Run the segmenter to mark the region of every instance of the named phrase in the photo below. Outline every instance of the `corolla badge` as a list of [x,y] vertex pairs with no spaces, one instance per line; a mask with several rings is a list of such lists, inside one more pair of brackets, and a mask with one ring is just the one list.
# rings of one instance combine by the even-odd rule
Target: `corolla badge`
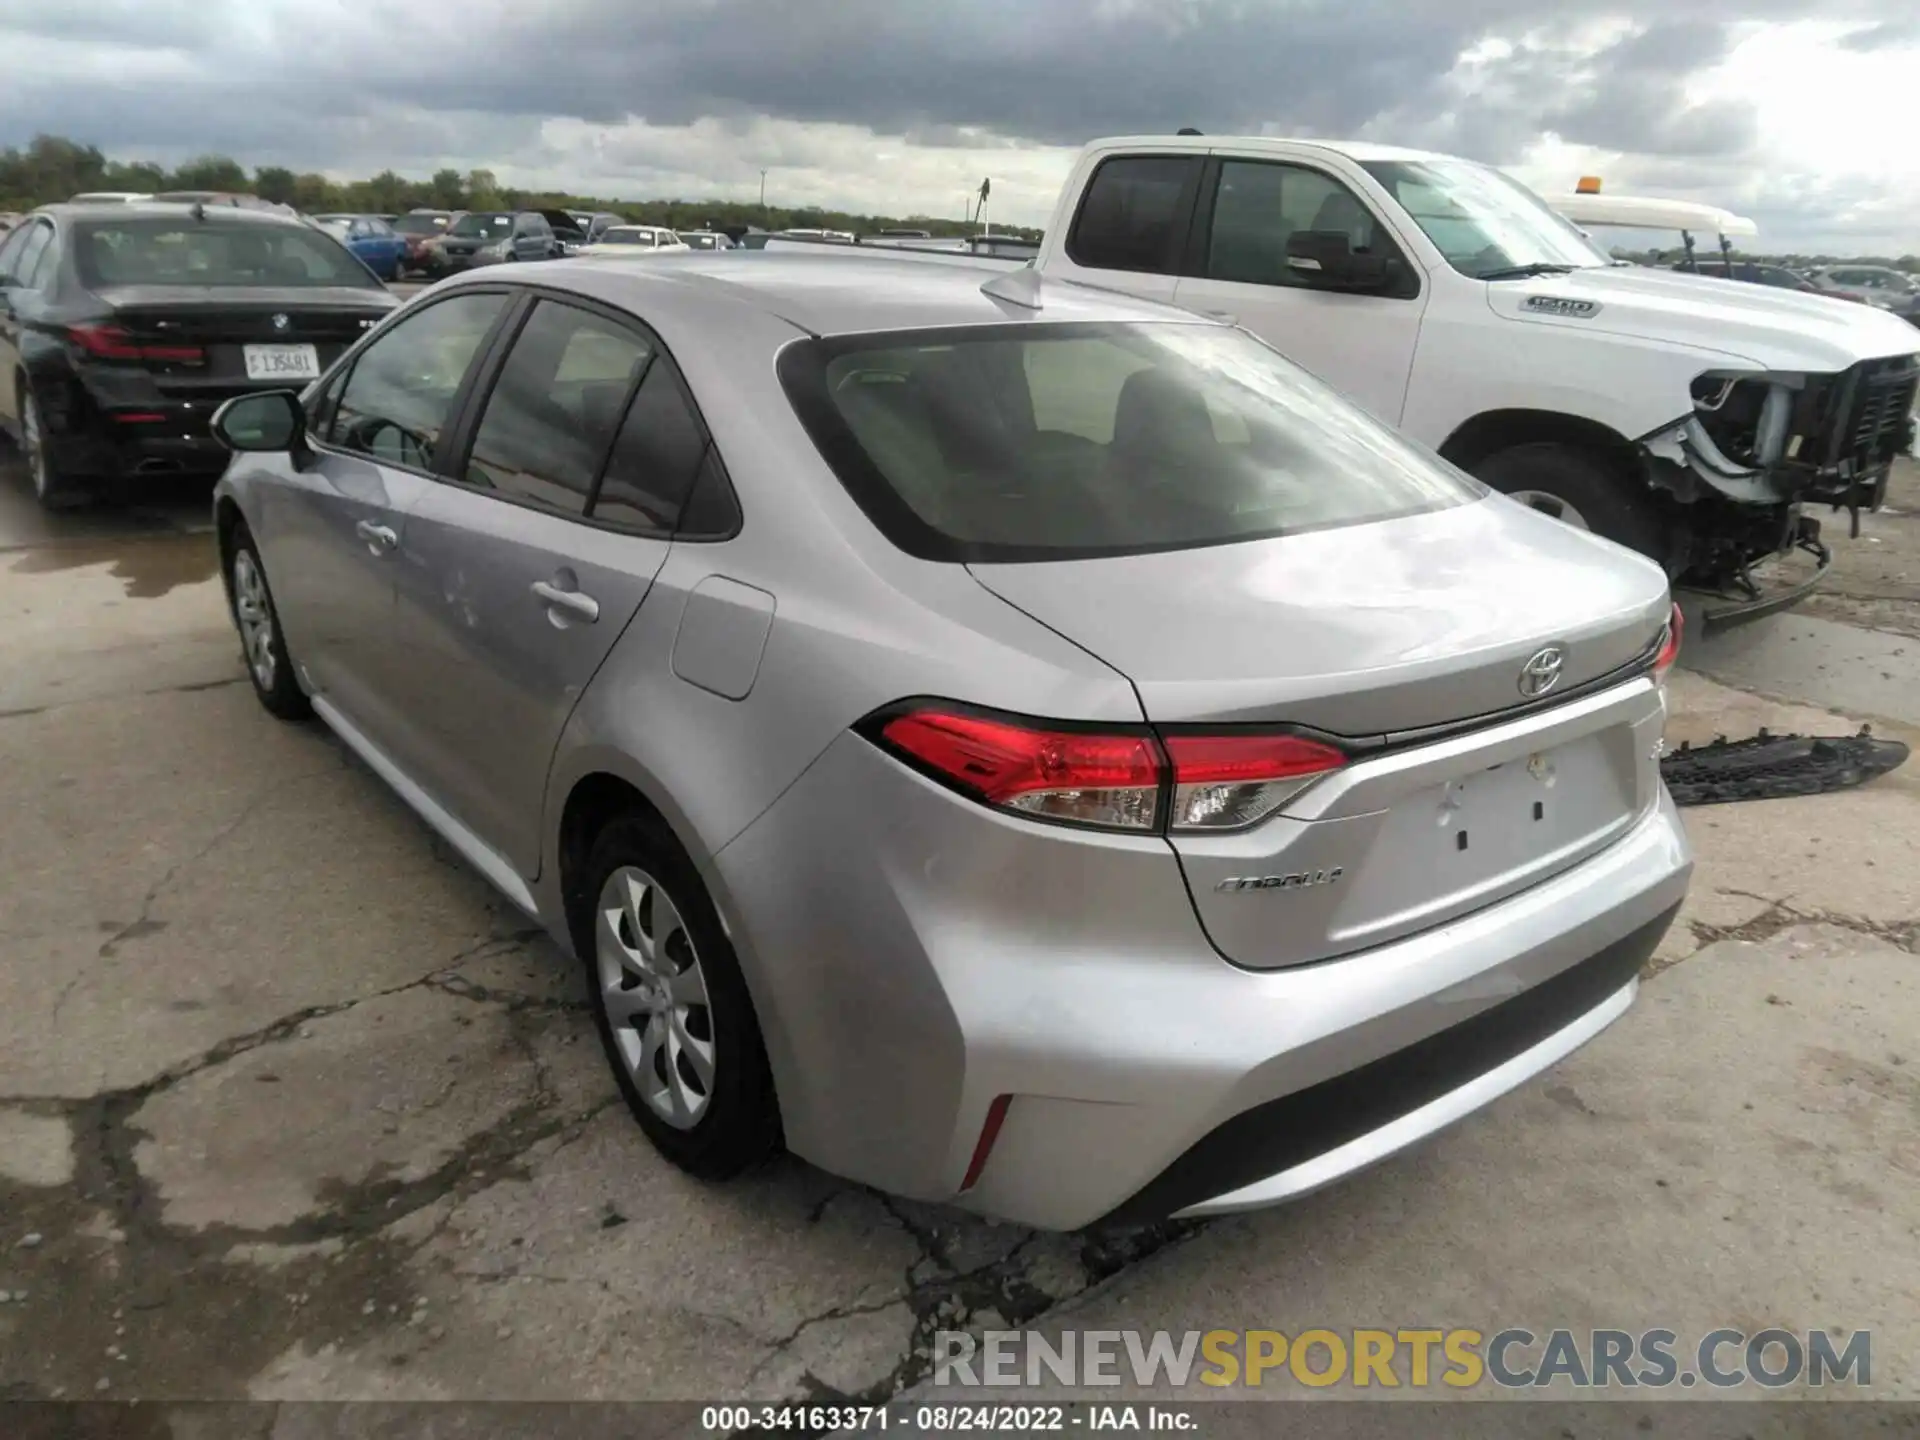
[[277,313],[272,316],[270,322],[273,329],[277,332],[288,332],[291,327],[290,317],[284,313]]
[[1214,889],[1219,892],[1235,892],[1273,889],[1290,890],[1337,883],[1344,873],[1343,867],[1334,867],[1330,869],[1274,875],[1229,877],[1217,883]]
[[1557,686],[1563,674],[1566,656],[1563,649],[1557,645],[1550,645],[1539,650],[1526,661],[1518,677],[1518,689],[1523,696],[1533,698],[1545,695]]

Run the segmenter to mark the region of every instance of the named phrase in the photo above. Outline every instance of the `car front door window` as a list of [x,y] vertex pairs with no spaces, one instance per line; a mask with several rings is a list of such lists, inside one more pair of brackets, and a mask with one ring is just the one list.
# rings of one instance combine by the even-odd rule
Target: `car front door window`
[[453,402],[478,351],[507,303],[508,296],[495,292],[455,296],[415,313],[373,342],[357,359],[342,391],[326,435],[327,443],[381,462],[427,472],[434,468],[440,437],[452,418]]

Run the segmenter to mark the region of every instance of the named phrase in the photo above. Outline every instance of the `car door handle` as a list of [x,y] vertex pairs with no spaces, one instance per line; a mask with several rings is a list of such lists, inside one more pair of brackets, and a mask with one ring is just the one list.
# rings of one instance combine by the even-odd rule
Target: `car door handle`
[[571,616],[592,623],[598,620],[600,607],[594,598],[581,592],[564,590],[546,581],[539,581],[532,584],[531,589],[534,594],[550,607],[565,611]]
[[363,540],[374,554],[383,555],[392,551],[398,545],[398,537],[395,531],[388,527],[371,521],[364,520],[356,523],[355,528],[356,535]]

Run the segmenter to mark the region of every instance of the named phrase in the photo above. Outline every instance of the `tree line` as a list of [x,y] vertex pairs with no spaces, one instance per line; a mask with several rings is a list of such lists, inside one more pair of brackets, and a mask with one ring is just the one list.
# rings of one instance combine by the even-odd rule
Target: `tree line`
[[[755,201],[612,198],[504,187],[489,169],[442,169],[425,179],[407,178],[389,170],[365,179],[337,183],[322,174],[266,165],[252,171],[230,156],[206,154],[171,170],[153,163],[110,160],[98,147],[43,133],[24,147],[0,149],[0,211],[23,211],[89,191],[158,192],[178,190],[210,190],[251,193],[311,215],[331,212],[397,214],[416,208],[483,210],[525,207],[613,212],[634,221],[690,230],[712,227],[813,228],[870,233],[885,228],[918,228],[940,236],[969,233],[959,219],[923,216],[879,216],[807,207],[761,206]],[[996,232],[1038,237],[1038,230],[996,225]]]

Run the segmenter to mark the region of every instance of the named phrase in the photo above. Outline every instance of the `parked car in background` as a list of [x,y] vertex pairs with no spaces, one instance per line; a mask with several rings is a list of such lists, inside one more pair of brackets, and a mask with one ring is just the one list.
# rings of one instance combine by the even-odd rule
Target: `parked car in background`
[[1555,1063],[1621,1016],[1687,891],[1693,858],[1656,758],[1678,635],[1664,575],[1645,559],[1486,492],[1231,324],[1027,272],[984,275],[975,260],[849,255],[690,256],[673,265],[574,266],[456,278],[423,297],[307,391],[234,401],[217,423],[239,454],[215,490],[218,548],[253,687],[274,716],[316,714],[469,862],[576,957],[616,1086],[655,1147],[693,1175],[720,1180],[786,1147],[836,1176],[1052,1229],[1249,1209],[1312,1190],[1428,1136]]
[[401,277],[408,246],[405,237],[399,235],[384,218],[373,215],[331,214],[312,217],[314,221],[337,235],[352,253],[383,281],[398,281]]
[[620,225],[607,228],[597,242],[581,248],[578,253],[591,256],[610,256],[631,255],[638,252],[683,251],[693,248],[674,232],[664,227],[641,225]]
[[1718,259],[1697,259],[1691,262],[1683,261],[1673,263],[1671,269],[1685,273],[1693,273],[1805,293],[1821,293],[1817,287],[1798,273],[1784,266],[1764,263]]
[[1898,315],[1920,326],[1920,282],[1905,272],[1890,267],[1866,265],[1837,265],[1818,268],[1810,272],[1811,284],[1824,292],[1843,295]]
[[57,205],[38,209],[0,243],[0,424],[24,449],[35,494],[50,509],[75,504],[117,484],[150,475],[218,473],[227,456],[207,428],[217,404],[236,395],[311,379],[395,306],[397,300],[340,245],[306,221],[231,206],[190,210],[175,204],[132,203],[124,205]]
[[467,211],[452,221],[441,235],[424,246],[427,271],[436,277],[497,263],[526,262],[555,258],[561,251],[550,222],[538,211]]
[[543,209],[535,212],[545,219],[553,233],[556,256],[568,256],[576,253],[587,243],[585,231],[571,212],[555,209]]
[[625,218],[610,212],[568,212],[571,219],[583,238],[582,244],[594,244],[608,228],[628,224]]
[[426,252],[429,242],[442,235],[460,212],[444,210],[416,209],[396,218],[392,227],[406,241],[406,250],[402,264],[402,274],[430,270]]
[[[1808,587],[1798,581],[1767,591],[1750,573],[1757,563],[1797,548],[1811,553],[1817,577],[1831,561],[1814,507],[1872,510],[1881,505],[1893,458],[1911,448],[1920,336],[1890,315],[1767,286],[1732,287],[1666,271],[1621,266],[1539,196],[1498,171],[1465,159],[1367,143],[1252,136],[1158,136],[1097,140],[1077,159],[1033,263],[1041,275],[1115,288],[1234,318],[1377,415],[1496,489],[1656,559],[1678,580],[1717,592],[1717,623],[1793,603]],[[1719,233],[1733,234],[1741,217],[1720,214]]]
[[718,231],[700,230],[676,232],[683,243],[690,249],[709,251],[722,251],[734,248],[734,242],[725,234]]
[[69,204],[123,204],[151,200],[154,196],[143,192],[83,192],[70,197]]

